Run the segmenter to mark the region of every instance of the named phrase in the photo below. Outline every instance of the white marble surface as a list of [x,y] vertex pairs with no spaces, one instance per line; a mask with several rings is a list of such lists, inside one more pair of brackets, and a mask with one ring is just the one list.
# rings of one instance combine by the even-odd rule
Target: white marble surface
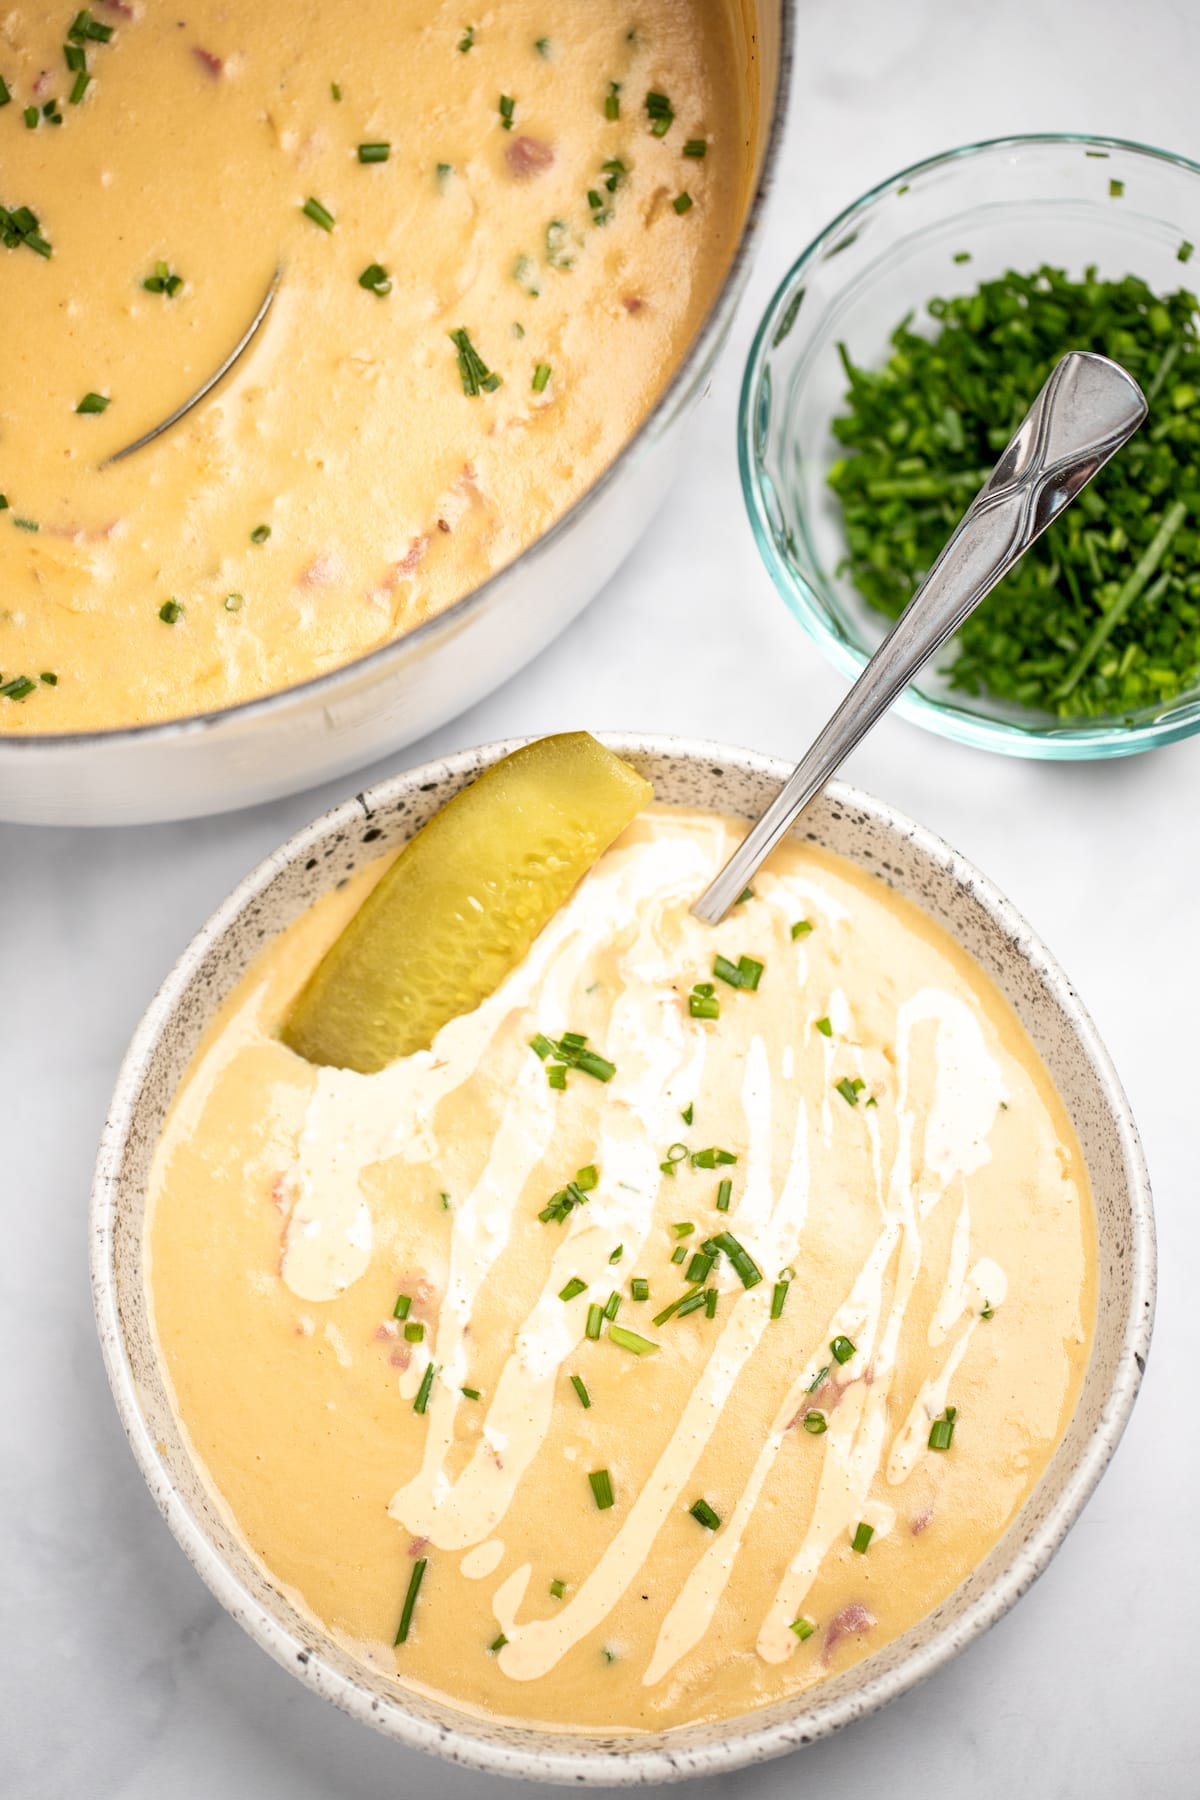
[[[294,827],[349,789],[350,783],[248,813],[189,825],[94,833],[0,829],[0,1086],[3,1147],[0,1336],[0,1615],[0,1793],[35,1800],[333,1799],[411,1792],[441,1800],[516,1790],[406,1754],[329,1710],[266,1660],[222,1614],[185,1563],[145,1494],[111,1407],[94,1338],[85,1267],[85,1208],[94,1147],[119,1058],[140,1010],[177,952],[238,877]],[[770,1800],[804,1787],[827,1800],[943,1796],[1179,1800],[1200,1794],[1200,1712],[1193,1693],[1200,1586],[1195,1517],[1200,1450],[1192,1374],[1200,1356],[1200,1225],[1195,1207],[1196,999],[1200,991],[1200,939],[1192,927],[1200,860],[1194,817],[1200,742],[1114,765],[1059,768],[989,759],[889,720],[856,756],[850,773],[950,839],[994,876],[1067,963],[1114,1054],[1144,1131],[1159,1207],[1162,1278],[1158,1334],[1143,1397],[1115,1464],[1053,1568],[1013,1614],[947,1671],[894,1708],[799,1756],[710,1785],[712,1794]],[[785,614],[756,558],[738,495],[733,444],[736,384],[755,315],[789,258],[835,210],[891,168],[954,143],[1011,130],[1077,127],[1126,135],[1200,155],[1200,11],[1195,0],[823,0],[801,0],[799,62],[787,149],[760,261],[732,343],[696,428],[693,461],[653,534],[589,613],[533,668],[434,739],[373,772],[491,737],[585,724],[710,734],[783,754],[800,750],[840,686]]]

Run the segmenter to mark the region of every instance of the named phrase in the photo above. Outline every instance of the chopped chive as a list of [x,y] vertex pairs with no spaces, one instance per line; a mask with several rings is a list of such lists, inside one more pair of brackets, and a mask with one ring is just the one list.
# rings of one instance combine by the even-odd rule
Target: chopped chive
[[803,1420],[803,1429],[811,1435],[821,1435],[827,1431],[827,1420],[825,1415],[821,1410],[812,1409],[805,1413]]
[[684,1123],[690,1127],[694,1121],[694,1106],[690,1102],[687,1107],[681,1110],[681,1117]]
[[475,41],[476,27],[469,24],[464,30],[462,38],[458,42],[457,48],[460,53],[467,53],[473,46]]
[[685,190],[675,197],[672,203],[674,212],[679,215],[683,215],[691,209],[694,203],[690,195]]
[[685,1279],[689,1284],[696,1283],[702,1283],[707,1280],[715,1261],[715,1256],[712,1252],[698,1251],[693,1255],[685,1273]]
[[704,1300],[706,1316],[710,1319],[715,1318],[719,1297],[719,1291],[714,1286],[705,1290]]
[[37,521],[27,518],[14,515],[13,522],[15,527],[31,533],[36,533],[40,530],[40,526]]
[[56,686],[58,682],[58,677],[56,673],[50,672],[42,672],[39,677],[40,681],[45,684],[51,686]]
[[610,1254],[608,1260],[610,1265],[616,1264],[620,1262],[623,1256],[624,1248],[623,1244],[618,1244]]
[[874,1534],[874,1528],[864,1521],[860,1521],[852,1538],[851,1547],[856,1553],[865,1554]]
[[78,44],[69,43],[64,46],[64,56],[67,68],[72,72],[78,72],[86,69],[86,53],[83,47]]
[[491,392],[501,385],[502,377],[489,369],[477,352],[466,330],[459,327],[448,334],[456,347],[458,367],[464,394],[469,397],[476,397],[482,392]]
[[553,1089],[564,1090],[567,1084],[567,1071],[565,1065],[554,1065],[548,1069],[547,1074],[548,1086]]
[[717,1019],[720,1015],[720,1002],[712,993],[711,984],[695,984],[689,997],[689,1012],[691,1017],[701,1019]]
[[1191,258],[1194,253],[1194,243],[1185,239],[1180,244],[1176,253],[1177,260],[1182,263],[1187,263]]
[[183,613],[183,608],[174,598],[170,598],[161,605],[158,614],[160,620],[169,625],[175,625]]
[[729,1210],[732,1190],[732,1182],[728,1177],[719,1181],[716,1200],[716,1209],[724,1212]]
[[743,954],[735,964],[723,956],[716,955],[712,971],[715,976],[734,988],[754,991],[758,988],[765,965]]
[[1109,193],[1111,197],[1122,197],[1124,194],[1124,181],[1114,178],[1109,181]]
[[696,159],[703,159],[707,152],[707,141],[702,138],[686,140],[682,153],[685,157]]
[[670,1260],[674,1264],[682,1264],[687,1256],[687,1247],[680,1243],[672,1253]]
[[651,134],[660,138],[666,135],[675,116],[668,97],[660,92],[649,91],[645,99],[645,108],[651,123]]
[[989,1300],[985,1300],[984,1306],[979,1316],[986,1321],[994,1318],[994,1309]]
[[24,123],[27,129],[35,129],[39,122],[39,114],[36,106],[30,105],[25,108],[23,112]]
[[334,216],[314,197],[310,196],[300,210],[306,216],[326,232],[333,232],[335,225]]
[[711,1240],[715,1246],[726,1254],[744,1287],[748,1289],[762,1281],[762,1273],[753,1259],[735,1236],[727,1231],[723,1231]]
[[605,1510],[612,1507],[614,1503],[614,1493],[610,1473],[606,1468],[589,1473],[588,1480],[598,1509]]
[[659,1166],[661,1171],[670,1175],[674,1176],[678,1164],[686,1161],[688,1157],[687,1145],[677,1142],[669,1146],[665,1159]]
[[788,1280],[781,1279],[774,1284],[770,1312],[771,1320],[777,1320],[782,1314],[790,1284]]
[[650,1291],[648,1279],[639,1277],[633,1277],[630,1283],[631,1298],[635,1301],[648,1301]]
[[683,1318],[706,1305],[706,1290],[700,1289],[690,1291],[683,1297],[676,1310],[676,1318]]
[[857,1105],[859,1096],[864,1088],[865,1084],[861,1078],[843,1078],[835,1084],[836,1089],[851,1107]]
[[89,10],[85,9],[78,12],[67,32],[67,37],[77,43],[85,43],[89,41],[100,43],[108,43],[113,35],[114,28],[100,23],[93,18]]
[[549,1591],[552,1597],[559,1599],[564,1598],[566,1593],[566,1583],[560,1579],[553,1579],[549,1585]]
[[815,1632],[815,1625],[802,1615],[790,1624],[789,1628],[801,1642],[806,1641]]
[[823,1365],[816,1373],[807,1387],[806,1392],[811,1394],[817,1391],[829,1375],[831,1365]]
[[737,1155],[722,1148],[713,1146],[690,1154],[691,1167],[712,1170],[719,1166],[734,1165],[738,1160]]
[[173,297],[183,285],[183,278],[171,270],[167,262],[159,259],[155,265],[154,273],[142,281],[141,285],[145,291]]
[[380,297],[384,297],[392,291],[392,282],[384,267],[377,262],[371,262],[358,277],[358,285]]
[[570,1378],[571,1384],[574,1388],[581,1405],[585,1410],[591,1407],[591,1401],[589,1393],[584,1382],[580,1376],[573,1374]]
[[548,59],[550,54],[551,44],[549,39],[544,36],[534,41],[534,48],[537,54],[544,59]]
[[[589,1303],[585,1330],[587,1339],[596,1341],[600,1338],[604,1321],[604,1309],[597,1303]],[[564,1289],[563,1299],[567,1297]]]
[[708,1502],[703,1498],[698,1498],[689,1509],[690,1515],[707,1530],[714,1531],[720,1526],[721,1521],[720,1517]]
[[674,1235],[677,1239],[686,1237],[693,1234],[696,1228],[693,1221],[679,1221],[674,1223],[671,1228]]
[[839,1365],[845,1365],[856,1353],[856,1347],[848,1337],[838,1334],[830,1343],[829,1347],[832,1354]]
[[935,1420],[932,1424],[928,1440],[928,1447],[938,1451],[946,1451],[951,1447],[956,1422],[957,1410],[954,1406],[946,1406],[943,1417]]
[[833,1029],[830,1019],[826,1016],[815,1021],[815,1029],[827,1038],[831,1038]]
[[264,543],[271,537],[271,526],[264,524],[260,524],[253,529],[250,534],[250,541],[258,546]]
[[[756,897],[755,891],[752,886],[747,885],[738,896],[735,904],[743,904]],[[687,147],[685,147],[685,154],[689,153]]]
[[425,1327],[422,1322],[415,1320],[407,1320],[404,1326],[404,1339],[410,1343],[418,1343],[423,1342],[425,1334]]
[[586,1289],[588,1283],[576,1276],[570,1279],[559,1294],[560,1300],[567,1302],[576,1297]]
[[431,1362],[426,1367],[413,1407],[414,1412],[422,1415],[426,1412],[436,1372],[436,1366]]
[[531,384],[533,392],[540,393],[544,391],[551,377],[551,365],[540,361],[535,367]]
[[590,1164],[577,1170],[575,1178],[575,1185],[583,1192],[589,1192],[594,1190],[598,1184],[599,1177],[596,1165]]
[[393,1318],[403,1321],[408,1318],[412,1304],[412,1297],[405,1293],[399,1293],[396,1299],[393,1311]]
[[506,130],[512,130],[515,105],[513,97],[506,95],[500,95],[498,107],[502,128]]
[[689,1290],[654,1316],[653,1323],[656,1327],[660,1327],[677,1314],[687,1301],[694,1297],[695,1290]]
[[223,604],[224,610],[231,612],[237,612],[241,610],[244,604],[244,594],[232,592],[226,595]]
[[15,701],[22,701],[35,689],[36,683],[24,675],[13,678],[0,686],[0,697]]
[[530,1046],[543,1062],[550,1055],[554,1048],[553,1042],[541,1033],[537,1033],[530,1041]]
[[477,1402],[481,1399],[481,1394],[480,1390],[470,1387],[465,1386],[460,1389],[461,1395],[469,1400]]
[[384,141],[360,143],[357,148],[357,156],[360,164],[378,164],[386,162],[390,155],[390,142]]
[[92,78],[84,69],[76,74],[68,97],[70,105],[76,105],[80,104],[86,93]]
[[403,1604],[398,1630],[393,1645],[398,1646],[407,1641],[415,1605],[428,1562],[428,1558],[421,1558],[414,1565]]
[[813,930],[812,924],[806,920],[797,920],[790,928],[791,939],[796,940],[809,933]]
[[613,1343],[639,1357],[650,1355],[658,1351],[659,1345],[635,1331],[615,1323],[610,1323],[607,1336]]
[[613,1289],[603,1309],[603,1317],[610,1322],[616,1319],[622,1300],[622,1295],[617,1291]]
[[489,1654],[497,1654],[509,1641],[502,1631],[488,1646]]
[[615,81],[610,81],[608,91],[604,101],[604,113],[607,120],[616,121],[620,115],[620,102],[619,97],[621,84]]
[[103,413],[110,403],[110,396],[102,395],[93,391],[89,391],[76,406],[76,413],[86,415]]
[[0,510],[9,510],[9,502],[6,494],[0,493]]
[[0,107],[8,105],[12,98],[11,93],[3,77],[0,75]]
[[342,93],[340,85],[336,82],[330,82],[331,97],[336,102],[340,102],[342,98]]

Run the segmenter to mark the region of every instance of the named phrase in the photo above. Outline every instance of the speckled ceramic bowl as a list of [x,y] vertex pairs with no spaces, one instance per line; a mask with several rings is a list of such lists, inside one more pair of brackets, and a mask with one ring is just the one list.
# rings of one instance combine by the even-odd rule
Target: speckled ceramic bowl
[[[842,1675],[803,1694],[736,1719],[646,1736],[571,1735],[485,1722],[409,1692],[352,1660],[281,1593],[231,1528],[186,1447],[171,1411],[149,1322],[143,1237],[148,1167],[170,1100],[207,1023],[264,942],[362,862],[402,843],[457,790],[514,745],[499,743],[414,769],[344,803],[296,836],[243,881],[190,945],[147,1010],[123,1065],[100,1148],[91,1215],[91,1264],[99,1332],[113,1393],[138,1463],[172,1532],[220,1603],[267,1652],[315,1691],[400,1742],[475,1769],[548,1782],[636,1786],[731,1771],[817,1739],[904,1694],[997,1620],[1043,1571],[1096,1484],[1124,1429],[1139,1386],[1151,1332],[1154,1291],[1154,1235],[1150,1191],[1136,1130],[1113,1067],[1065,976],[1003,897],[955,852],[884,804],[847,788],[832,787],[804,818],[804,834],[850,858],[917,902],[965,946],[1006,993],[1042,1055],[1065,1101],[1085,1153],[1097,1209],[1100,1280],[1097,1330],[1078,1410],[1044,1477],[1010,1530],[965,1583],[915,1627]],[[782,763],[750,753],[692,741],[616,736],[605,740],[653,781],[659,799],[757,815],[788,771]]]

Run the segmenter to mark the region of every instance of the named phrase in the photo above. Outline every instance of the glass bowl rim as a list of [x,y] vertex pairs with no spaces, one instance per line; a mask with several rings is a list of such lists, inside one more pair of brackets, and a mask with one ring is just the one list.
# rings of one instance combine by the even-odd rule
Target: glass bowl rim
[[[811,583],[782,560],[765,507],[754,452],[754,416],[769,340],[806,273],[833,239],[902,183],[942,167],[1005,148],[1070,146],[1121,151],[1170,165],[1200,178],[1200,163],[1180,153],[1120,137],[1082,132],[1015,133],[974,141],[917,160],[884,177],[843,208],[813,237],[784,273],[763,310],[745,364],[737,412],[737,453],[743,499],[759,554],[777,592],[805,632],[840,673],[853,681],[866,665],[869,655],[850,644],[832,624],[824,599]],[[961,712],[947,702],[926,697],[910,685],[893,704],[899,716],[950,740],[999,754],[1042,760],[1087,760],[1131,755],[1189,737],[1200,730],[1200,693],[1175,709],[1169,717],[1129,726],[1110,716],[1085,725],[1035,727]]]

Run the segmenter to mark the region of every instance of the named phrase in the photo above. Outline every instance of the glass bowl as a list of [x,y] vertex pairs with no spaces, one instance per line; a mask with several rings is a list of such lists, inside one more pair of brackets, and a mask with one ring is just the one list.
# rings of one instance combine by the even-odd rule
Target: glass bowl
[[[1159,293],[1193,285],[1179,254],[1185,239],[1200,240],[1200,164],[1134,142],[1072,135],[1009,137],[966,146],[913,165],[877,186],[839,215],[800,256],[780,284],[757,331],[744,377],[739,414],[739,460],[744,496],[760,552],[780,594],[805,630],[843,674],[854,679],[891,624],[869,608],[838,567],[844,552],[840,507],[825,478],[840,449],[830,423],[842,409],[847,385],[836,347],[843,340],[855,362],[875,369],[888,359],[890,333],[911,308],[919,323],[929,298],[967,292],[1011,268],[1026,272],[1048,262],[1078,278],[1093,263],[1103,279],[1138,275]],[[942,651],[895,704],[903,715],[933,732],[992,751],[1049,760],[1129,755],[1200,731],[1200,680],[1172,701],[1135,711],[1065,721],[985,694],[963,694],[948,686]]]

